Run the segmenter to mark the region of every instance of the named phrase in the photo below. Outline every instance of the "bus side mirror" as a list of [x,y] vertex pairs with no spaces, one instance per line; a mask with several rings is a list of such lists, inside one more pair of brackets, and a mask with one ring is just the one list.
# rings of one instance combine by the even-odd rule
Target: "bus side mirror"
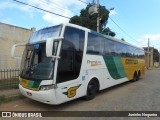
[[53,45],[54,39],[47,39],[46,42],[46,56],[48,57],[52,57],[54,55],[52,53],[53,49]]
[[55,56],[55,52],[56,53],[58,48],[59,42],[62,38],[57,38],[59,39],[47,39],[46,42],[46,56],[48,57],[61,58],[59,56]]
[[21,56],[15,56],[15,51],[16,47],[21,46],[25,46],[27,44],[25,43],[19,43],[21,44],[16,44],[12,46],[11,52],[11,56],[16,59],[21,59]]

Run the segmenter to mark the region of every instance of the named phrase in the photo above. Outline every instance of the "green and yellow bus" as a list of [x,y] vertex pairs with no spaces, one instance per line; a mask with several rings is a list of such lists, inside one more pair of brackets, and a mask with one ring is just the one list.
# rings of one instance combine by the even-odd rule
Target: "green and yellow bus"
[[124,41],[116,39],[112,37],[101,34],[80,26],[68,23],[42,29],[37,31],[32,34],[27,44],[17,44],[12,47],[12,56],[14,56],[15,47],[23,45],[25,46],[25,48],[22,59],[21,67],[21,71],[19,79],[19,88],[22,94],[27,97],[47,104],[59,104],[81,97],[85,97],[85,99],[89,100],[93,99],[96,95],[98,91],[102,90],[107,88],[130,80],[136,81],[144,74],[145,70],[144,51],[143,49],[130,44]]

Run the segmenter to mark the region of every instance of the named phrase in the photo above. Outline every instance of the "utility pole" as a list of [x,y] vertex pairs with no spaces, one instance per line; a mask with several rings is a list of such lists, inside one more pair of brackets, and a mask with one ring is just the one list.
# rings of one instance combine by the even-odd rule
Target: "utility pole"
[[160,66],[160,47],[159,49],[159,68]]
[[99,32],[99,18],[100,20],[99,15],[100,17],[99,13],[100,15],[99,10],[99,5],[100,7],[99,2],[99,0],[97,0],[97,13],[98,11],[97,18],[97,32]]
[[150,62],[149,53],[150,55],[149,50],[149,45],[150,39],[148,37],[148,70],[150,67]]

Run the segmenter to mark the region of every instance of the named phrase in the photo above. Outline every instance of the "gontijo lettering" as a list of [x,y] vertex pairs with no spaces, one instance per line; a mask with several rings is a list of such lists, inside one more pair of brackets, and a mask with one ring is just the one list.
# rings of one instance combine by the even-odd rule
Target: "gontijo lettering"
[[126,59],[125,63],[126,61],[126,64],[138,64],[138,60],[128,59]]

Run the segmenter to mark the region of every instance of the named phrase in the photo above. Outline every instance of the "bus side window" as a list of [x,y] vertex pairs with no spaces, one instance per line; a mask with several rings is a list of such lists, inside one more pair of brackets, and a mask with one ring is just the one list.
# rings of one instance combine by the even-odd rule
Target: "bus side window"
[[135,50],[136,56],[134,57],[138,58],[139,56],[139,52],[137,48],[135,48]]
[[130,55],[129,46],[126,45],[126,57],[129,57]]
[[104,42],[103,38],[99,36],[92,33],[88,33],[88,37],[87,50],[87,54],[98,55],[103,55],[104,51]]
[[132,51],[133,49],[133,56],[135,59],[136,55],[135,53],[136,49],[133,47]]
[[106,56],[107,56],[111,55],[111,51],[109,47],[109,40],[107,39],[105,39],[105,45],[104,49],[105,47],[105,52],[104,52]]
[[95,49],[94,51],[94,46],[88,46],[87,53],[92,53],[90,54],[94,53]]
[[122,43],[118,43],[118,41],[116,45],[117,51],[117,56],[123,56],[123,44]]
[[99,36],[100,48],[99,46],[100,55],[104,55],[105,51],[105,42],[104,38],[100,37]]
[[126,57],[127,51],[127,45],[123,44],[122,47],[123,45],[122,49],[123,47],[122,52],[122,56],[125,57]]
[[110,40],[106,40],[105,45],[105,51],[108,52],[107,55],[114,56],[116,56],[116,49],[115,42]]

